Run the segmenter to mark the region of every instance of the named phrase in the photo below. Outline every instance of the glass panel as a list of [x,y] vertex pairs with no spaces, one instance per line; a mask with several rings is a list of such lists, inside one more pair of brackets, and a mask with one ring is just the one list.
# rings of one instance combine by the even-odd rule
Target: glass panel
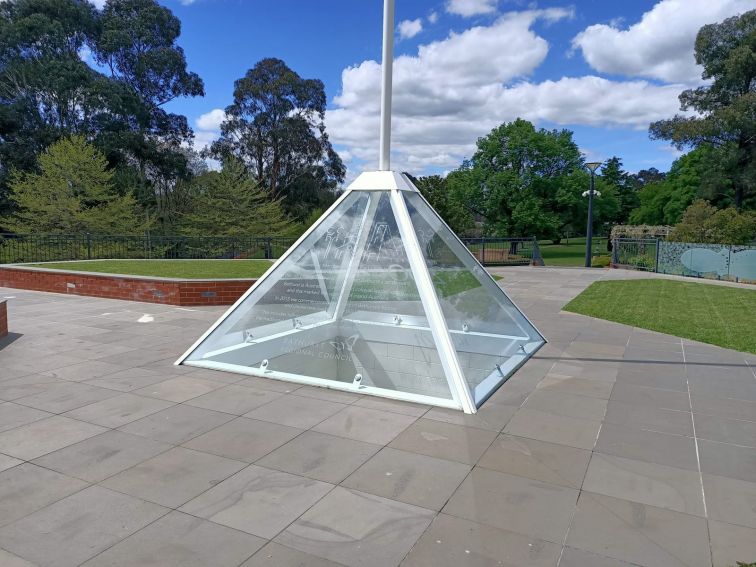
[[478,404],[485,400],[523,362],[544,342],[540,335],[422,197],[419,193],[404,192],[404,198],[441,307],[464,374]]
[[189,362],[218,363],[227,369],[254,367],[272,377],[293,379],[304,378],[352,384],[357,389],[372,388],[452,400],[452,396],[440,362],[399,232],[389,192],[353,192],[322,223],[188,358]]

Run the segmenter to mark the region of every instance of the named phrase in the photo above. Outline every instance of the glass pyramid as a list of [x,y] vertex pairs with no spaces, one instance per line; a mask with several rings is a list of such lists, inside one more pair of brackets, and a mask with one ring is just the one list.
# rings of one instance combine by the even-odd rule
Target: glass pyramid
[[184,364],[327,387],[452,408],[472,413],[546,341],[419,193],[406,176],[391,171],[363,172],[340,198],[243,297],[176,362]]

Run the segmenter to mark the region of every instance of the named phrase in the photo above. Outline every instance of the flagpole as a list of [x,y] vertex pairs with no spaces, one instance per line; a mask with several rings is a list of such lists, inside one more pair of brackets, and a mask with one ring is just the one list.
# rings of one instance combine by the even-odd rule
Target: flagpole
[[383,27],[381,102],[380,149],[379,171],[390,171],[390,149],[391,125],[393,46],[394,40],[394,0],[384,0]]

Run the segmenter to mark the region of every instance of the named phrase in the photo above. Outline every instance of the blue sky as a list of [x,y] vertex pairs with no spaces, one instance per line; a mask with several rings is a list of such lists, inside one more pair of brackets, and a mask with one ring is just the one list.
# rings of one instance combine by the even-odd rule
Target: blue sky
[[[473,152],[475,140],[500,123],[522,116],[545,128],[570,128],[589,159],[605,159],[618,154],[631,172],[650,167],[667,170],[677,154],[668,144],[648,140],[647,123],[673,114],[678,108],[677,95],[685,88],[700,84],[700,70],[693,61],[693,43],[699,26],[754,8],[756,0],[584,0],[534,3],[515,0],[396,0],[395,93],[392,164],[394,168],[421,174],[450,171]],[[323,80],[328,100],[327,127],[332,141],[345,159],[351,176],[376,165],[378,130],[378,64],[380,60],[382,0],[274,0],[160,0],[182,20],[180,44],[185,50],[189,67],[205,80],[206,97],[174,101],[170,109],[187,115],[197,135],[197,147],[215,138],[224,107],[231,102],[233,82],[263,57],[279,57],[303,77]]]

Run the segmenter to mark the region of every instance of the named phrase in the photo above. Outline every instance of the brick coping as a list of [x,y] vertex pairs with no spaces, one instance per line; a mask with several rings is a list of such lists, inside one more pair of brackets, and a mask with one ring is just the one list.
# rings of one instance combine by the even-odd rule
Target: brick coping
[[[85,276],[94,276],[108,278],[130,279],[152,281],[181,282],[217,282],[221,281],[240,282],[256,281],[257,278],[177,278],[158,276],[149,276],[89,271],[60,269],[56,268],[45,268],[23,264],[0,264],[0,270],[6,269],[28,271],[34,271],[64,274],[71,274]],[[84,262],[90,261],[95,262],[98,260],[84,260]]]
[[0,287],[5,287],[82,296],[97,297],[182,306],[210,306],[231,305],[255,283],[258,279],[223,279],[211,280],[164,278],[110,274],[27,267],[20,265],[0,265]]

